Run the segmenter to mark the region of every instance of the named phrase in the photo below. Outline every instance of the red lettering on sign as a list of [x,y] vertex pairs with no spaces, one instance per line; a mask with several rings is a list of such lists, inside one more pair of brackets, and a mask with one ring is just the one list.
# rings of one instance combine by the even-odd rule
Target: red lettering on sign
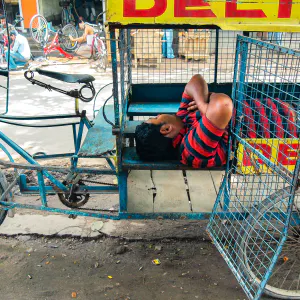
[[[254,148],[258,150],[268,159],[272,158],[271,157],[271,146],[266,144],[254,144],[250,143],[250,145]],[[250,159],[248,155],[247,151],[244,150],[243,157],[243,165],[244,167],[248,167],[253,166],[253,164]],[[257,159],[255,154],[254,156],[253,154],[252,159],[253,159],[259,164],[263,164],[263,162],[261,159]],[[250,152],[252,155],[251,151],[248,151],[250,155]]]
[[[225,16],[228,18],[266,18],[266,17],[265,13],[261,10],[260,9],[246,10],[238,10],[237,7],[237,0],[233,0],[230,2],[226,1],[226,7]],[[283,0],[286,1],[288,0]]]
[[285,166],[291,165],[295,165],[297,160],[297,153],[299,145],[298,143],[294,143],[292,144],[281,144],[279,145],[278,156],[278,163],[279,163]]
[[186,8],[192,8],[210,6],[208,3],[204,2],[204,0],[175,0],[174,7],[174,16],[177,17],[183,17],[204,18],[209,17],[213,18],[217,16],[211,11],[213,10],[210,9],[191,9],[187,10]]
[[290,18],[291,14],[292,5],[292,1],[290,0],[279,0],[278,14],[278,18]]
[[163,14],[165,11],[167,7],[167,0],[154,0],[155,2],[154,6],[152,8],[148,9],[136,9],[136,1],[138,0],[123,0],[124,13],[124,17],[157,17]]

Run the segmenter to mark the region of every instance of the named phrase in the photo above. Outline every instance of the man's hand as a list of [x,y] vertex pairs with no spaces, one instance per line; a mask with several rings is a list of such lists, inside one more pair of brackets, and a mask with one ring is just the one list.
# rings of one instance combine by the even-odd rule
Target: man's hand
[[209,93],[207,84],[203,77],[201,75],[197,74],[195,74],[187,84],[185,88],[184,92],[188,95],[194,100],[190,102],[196,101],[195,102],[199,111],[203,114],[205,114],[208,106],[208,97]]
[[187,110],[190,111],[194,111],[198,110],[198,107],[195,101],[191,101],[188,105],[188,106]]
[[70,35],[69,34],[69,38],[72,43],[74,40],[72,36]]

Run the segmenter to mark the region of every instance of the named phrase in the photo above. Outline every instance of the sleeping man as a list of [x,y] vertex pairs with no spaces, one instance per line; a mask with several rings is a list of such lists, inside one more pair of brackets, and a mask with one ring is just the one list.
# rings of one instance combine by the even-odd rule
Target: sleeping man
[[201,75],[197,74],[192,77],[185,87],[179,109],[176,115],[161,114],[155,118],[151,118],[137,127],[135,133],[136,147],[137,153],[142,160],[155,161],[162,160],[179,159],[182,164],[196,168],[220,167],[226,163],[228,138],[228,124],[232,116],[233,108],[233,104],[231,98],[225,94],[219,93],[210,93],[207,84]]

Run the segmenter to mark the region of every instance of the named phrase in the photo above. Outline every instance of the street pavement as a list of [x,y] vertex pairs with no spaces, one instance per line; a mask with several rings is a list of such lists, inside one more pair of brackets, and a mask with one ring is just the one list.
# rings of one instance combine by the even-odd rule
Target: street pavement
[[[11,72],[10,81],[9,106],[8,115],[23,116],[29,116],[50,115],[75,113],[75,102],[73,98],[32,84],[24,78],[24,71]],[[19,145],[30,153],[43,152],[50,154],[61,152],[71,152],[73,148],[72,127],[39,128],[19,127],[1,123],[0,130]],[[89,74],[95,77],[94,85],[97,92],[102,87],[112,81],[111,74],[111,70],[107,69],[106,73],[102,72],[98,73],[87,64],[77,61],[62,65],[50,65],[44,69],[74,74]],[[79,84],[70,84],[39,75],[36,71],[35,76],[36,79],[59,88],[68,90],[81,87]],[[99,94],[96,99],[96,108],[102,107],[103,102],[112,94],[112,85],[110,85]],[[87,103],[80,101],[80,110],[86,110],[89,118],[93,118],[93,107],[94,101]],[[0,111],[3,112],[5,107],[4,102],[4,93],[1,93],[0,104]],[[42,122],[50,124],[56,121],[31,121],[27,122],[37,124]],[[4,84],[2,77],[0,84]]]

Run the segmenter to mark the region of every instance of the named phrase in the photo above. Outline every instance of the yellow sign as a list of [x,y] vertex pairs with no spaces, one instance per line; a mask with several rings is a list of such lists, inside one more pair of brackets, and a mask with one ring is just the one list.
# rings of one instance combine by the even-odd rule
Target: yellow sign
[[[290,171],[294,170],[299,154],[299,139],[286,139],[282,140],[278,139],[245,139],[251,146],[257,150],[263,155],[271,162],[274,164],[287,169]],[[239,170],[244,174],[257,174],[258,172],[263,173],[271,173],[272,171],[267,165],[263,163],[263,160],[253,153],[249,148],[245,148],[242,144],[239,144],[237,152],[238,164]]]
[[107,0],[107,22],[125,25],[132,24],[178,24],[201,25],[216,25],[225,30],[273,31],[284,32],[296,32],[300,31],[300,0],[259,0],[255,1],[243,0],[208,0]]

